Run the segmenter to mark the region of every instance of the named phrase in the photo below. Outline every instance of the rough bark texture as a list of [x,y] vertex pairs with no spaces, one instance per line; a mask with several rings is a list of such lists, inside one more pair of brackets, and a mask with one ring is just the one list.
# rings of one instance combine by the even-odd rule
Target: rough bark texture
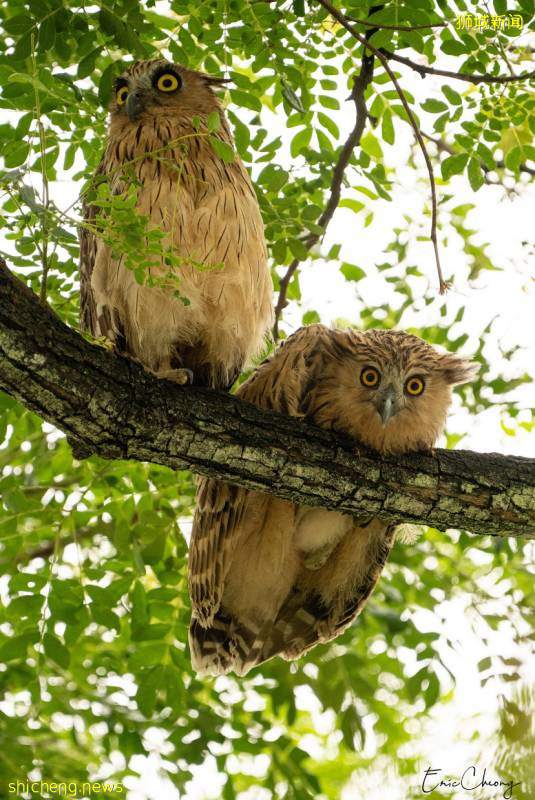
[[189,387],[183,388],[150,376],[138,365],[91,344],[61,321],[0,262],[0,387],[38,415],[65,432],[78,458],[95,453],[105,458],[141,460],[195,472],[273,494],[299,503],[336,509],[351,514],[371,513],[389,520],[428,524],[441,529],[462,528],[477,533],[535,537],[535,460],[491,454],[446,450],[384,458],[330,433],[277,414],[263,412],[226,394]]

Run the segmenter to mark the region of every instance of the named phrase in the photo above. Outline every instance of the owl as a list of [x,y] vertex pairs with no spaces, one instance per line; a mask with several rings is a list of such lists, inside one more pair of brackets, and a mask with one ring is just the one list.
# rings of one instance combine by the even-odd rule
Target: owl
[[118,351],[140,362],[147,370],[180,383],[191,382],[216,388],[230,388],[248,358],[258,351],[272,319],[272,284],[268,268],[263,226],[257,199],[247,172],[238,157],[226,164],[210,144],[214,137],[232,147],[233,140],[220,101],[213,90],[226,81],[162,60],[134,62],[117,80],[113,94],[108,141],[93,184],[107,180],[112,194],[123,194],[134,185],[136,211],[147,219],[147,228],[162,232],[162,253],[171,251],[176,258],[172,271],[165,256],[152,261],[148,270],[153,285],[137,283],[134,271],[126,266],[124,256],[99,236],[97,205],[85,203],[81,240],[81,326],[96,337],[106,337]]
[[[233,671],[240,675],[276,655],[293,660],[317,644],[337,637],[359,614],[375,586],[394,542],[395,525],[371,516],[355,517],[333,510],[303,506],[262,493],[205,478],[200,480],[189,555],[189,582],[192,610],[189,637],[193,666],[200,673],[221,674]],[[344,434],[384,454],[430,449],[442,431],[451,399],[451,386],[468,381],[474,374],[473,364],[453,354],[441,353],[418,337],[401,331],[379,330],[335,330],[315,324],[297,331],[241,385],[236,395],[260,408],[274,410]]]

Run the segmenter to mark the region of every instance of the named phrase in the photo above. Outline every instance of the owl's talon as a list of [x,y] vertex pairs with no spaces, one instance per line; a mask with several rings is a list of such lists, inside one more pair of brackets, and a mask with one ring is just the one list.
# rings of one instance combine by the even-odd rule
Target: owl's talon
[[155,372],[156,376],[161,379],[167,380],[180,385],[192,385],[194,377],[192,371],[186,368],[180,368],[178,369],[167,369]]
[[334,549],[333,545],[330,543],[326,545],[306,554],[303,559],[303,563],[306,569],[313,571],[319,570],[326,562]]

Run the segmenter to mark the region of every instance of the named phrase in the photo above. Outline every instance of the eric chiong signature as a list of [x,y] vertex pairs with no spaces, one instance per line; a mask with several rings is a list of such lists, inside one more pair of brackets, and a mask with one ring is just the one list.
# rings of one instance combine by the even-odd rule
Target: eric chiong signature
[[512,800],[514,787],[519,786],[521,782],[515,782],[512,780],[505,781],[494,777],[487,777],[487,769],[483,768],[482,773],[478,774],[478,769],[474,764],[465,769],[463,773],[457,778],[448,777],[444,778],[439,778],[442,769],[429,767],[425,770],[422,782],[422,793],[429,794],[442,788],[448,789],[461,788],[467,791],[472,791],[486,787],[502,791],[504,800]]

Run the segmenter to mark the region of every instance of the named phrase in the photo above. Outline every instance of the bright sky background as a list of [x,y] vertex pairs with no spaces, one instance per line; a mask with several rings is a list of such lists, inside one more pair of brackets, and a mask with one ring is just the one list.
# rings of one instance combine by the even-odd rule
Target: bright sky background
[[[496,372],[508,378],[527,372],[532,374],[535,361],[535,289],[532,265],[527,268],[521,241],[528,240],[533,245],[535,190],[533,181],[520,197],[506,197],[500,187],[484,187],[474,195],[463,175],[448,185],[447,192],[455,191],[458,202],[473,202],[476,206],[469,216],[469,227],[480,231],[480,241],[489,243],[488,253],[502,272],[486,272],[473,287],[456,278],[453,290],[447,295],[448,317],[453,318],[460,304],[467,308],[462,327],[473,332],[463,351],[468,355],[478,346],[478,332],[492,318],[497,318],[496,333],[504,350],[520,343],[524,349],[516,355],[513,363],[504,362],[496,348],[490,348],[487,357],[495,366]],[[387,162],[397,165],[399,182],[393,189],[394,203],[374,202],[375,219],[366,230],[361,219],[345,208],[335,213],[321,250],[326,253],[334,243],[341,243],[343,259],[359,265],[370,275],[357,284],[347,283],[333,264],[321,260],[303,266],[301,280],[303,301],[301,310],[287,309],[284,328],[289,332],[300,326],[302,312],[313,307],[327,323],[339,318],[358,319],[361,306],[357,291],[371,304],[388,301],[384,282],[375,276],[374,264],[383,261],[382,246],[390,243],[392,230],[403,222],[404,211],[419,219],[429,204],[429,186],[416,180],[414,170],[405,163],[412,135],[408,129],[396,127],[396,146],[383,145]],[[497,704],[496,686],[491,682],[482,690],[475,664],[483,657],[472,627],[474,621],[461,600],[443,603],[443,630],[458,643],[457,652],[449,651],[447,658],[458,680],[453,701],[437,706],[429,727],[427,746],[430,764],[443,767],[447,775],[458,776],[479,751],[480,743],[467,744],[476,720],[483,729],[494,729]],[[516,437],[507,436],[499,427],[500,409],[491,409],[473,419],[456,404],[449,425],[449,430],[466,434],[460,446],[480,451],[493,451],[534,457],[534,435],[521,430]],[[163,800],[176,800],[179,796],[168,780],[159,776],[160,759],[165,757],[165,744],[155,728],[151,736],[155,753],[150,759],[135,758],[133,765],[143,774],[139,781],[126,780],[126,784],[135,787],[129,795],[130,800],[159,797]],[[384,773],[378,760],[377,776],[367,784],[353,785],[341,800],[364,796],[369,800],[404,800],[407,780]],[[220,798],[221,787],[214,769],[197,770],[197,776],[186,796],[187,800]],[[417,242],[411,247],[409,261],[418,264],[433,286],[437,283],[431,242]],[[441,81],[428,77],[424,82],[402,67],[403,85],[419,98],[440,95]],[[441,253],[445,279],[457,275],[456,268],[465,257],[453,236],[447,250]],[[51,196],[60,208],[68,207],[80,188],[62,180],[51,186]],[[344,139],[354,123],[354,105],[342,102],[342,112],[333,112]],[[409,324],[424,325],[436,322],[438,301],[416,311]],[[519,388],[514,395],[526,409],[535,406],[535,392],[532,384]],[[265,121],[273,135],[280,131],[288,140],[283,118],[266,112]],[[327,730],[335,721],[314,711],[318,729]],[[313,697],[304,690],[298,698],[302,708],[313,709]],[[430,621],[423,611],[417,623],[424,631]],[[422,114],[423,128],[430,133],[432,117]],[[509,648],[509,635],[500,634],[504,648]],[[261,760],[255,765],[260,776],[266,765]],[[347,94],[346,86],[341,86],[338,96],[341,101]],[[250,800],[263,800],[260,790],[255,791]],[[314,741],[302,744],[314,755]],[[159,3],[161,13],[167,12],[167,3]],[[455,87],[461,92],[468,90],[464,83]],[[448,793],[451,800],[467,796]],[[423,166],[422,154],[417,153],[417,162]],[[284,167],[292,164],[287,152]],[[458,336],[461,330],[452,330],[452,337]],[[357,196],[349,190],[344,196]],[[246,119],[248,113],[237,110]],[[495,586],[497,597],[502,590]],[[430,220],[425,216],[426,230]],[[527,413],[518,420],[530,418]]]

